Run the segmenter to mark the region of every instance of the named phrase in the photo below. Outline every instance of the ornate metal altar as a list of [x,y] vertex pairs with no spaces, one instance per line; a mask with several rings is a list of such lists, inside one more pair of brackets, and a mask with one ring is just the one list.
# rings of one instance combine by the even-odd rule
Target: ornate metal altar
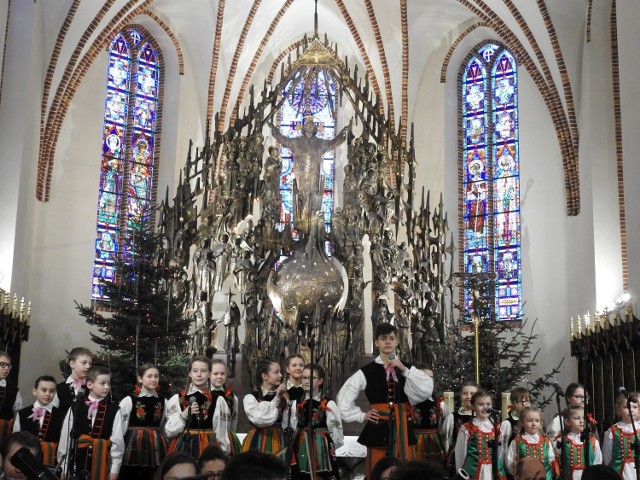
[[[200,150],[191,144],[175,195],[170,200],[168,191],[160,207],[160,225],[171,261],[181,267],[181,274],[172,280],[174,295],[187,297],[185,313],[193,319],[192,353],[212,353],[216,347],[218,324],[225,324],[225,347],[232,376],[235,372],[235,353],[240,349],[252,367],[260,356],[280,360],[294,351],[309,356],[309,339],[316,338],[315,358],[326,367],[329,378],[341,382],[365,351],[365,321],[374,329],[379,322],[392,321],[399,327],[401,355],[416,362],[432,362],[430,343],[443,341],[451,285],[445,276],[452,268],[453,241],[447,242],[448,224],[441,200],[434,210],[423,188],[418,203],[415,186],[417,163],[412,126],[408,145],[403,139],[402,124],[394,132],[379,100],[373,97],[367,77],[360,79],[356,68],[350,69],[326,39],[322,43],[316,36],[281,70],[278,83],[264,86],[258,95],[251,87],[247,105],[227,131],[207,135]],[[335,102],[353,113],[356,122],[350,122],[333,139],[322,140],[317,132],[322,126],[308,113],[309,102],[328,77],[336,84]],[[337,177],[342,176],[342,198],[329,207],[323,204],[320,193],[324,179],[318,164],[324,152],[342,144],[347,156],[336,160]],[[269,135],[293,153],[295,175],[292,219],[282,216],[280,188],[282,164],[279,148]],[[296,91],[300,120],[298,136],[284,137],[279,130],[280,110]],[[218,301],[228,294],[226,313],[215,311],[214,296]],[[324,225],[328,207],[332,210],[330,228]],[[364,317],[367,301],[372,305],[370,318]],[[243,326],[244,338],[241,343],[238,331]],[[370,284],[370,299],[364,296]]]

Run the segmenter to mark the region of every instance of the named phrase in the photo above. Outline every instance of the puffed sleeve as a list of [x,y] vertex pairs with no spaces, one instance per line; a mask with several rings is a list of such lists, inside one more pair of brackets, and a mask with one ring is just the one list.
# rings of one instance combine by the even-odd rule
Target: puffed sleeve
[[362,370],[358,370],[347,380],[340,390],[337,396],[337,404],[343,421],[348,422],[357,422],[362,423],[364,422],[365,414],[355,403],[358,396],[366,387],[366,379]]
[[444,451],[448,453],[451,447],[451,442],[453,437],[454,423],[454,417],[453,413],[449,413],[444,419],[440,428],[440,433],[442,438]]
[[218,396],[212,419],[212,428],[215,433],[216,437],[221,449],[228,455],[230,451],[230,445],[228,433],[230,425],[230,421],[231,413],[223,396]]
[[297,411],[298,411],[297,400],[293,400],[291,404],[291,410],[292,414],[290,420],[290,426],[295,432],[297,429],[298,420]]
[[167,421],[165,425],[165,435],[170,439],[179,435],[184,429],[187,420],[183,417],[178,394],[175,394],[168,402],[166,408]]
[[604,436],[602,448],[602,463],[607,466],[611,465],[612,457],[613,435],[610,429],[606,431]]
[[517,453],[516,451],[517,445],[514,440],[509,446],[507,452],[505,466],[506,470],[510,473],[513,474],[516,462]]
[[261,428],[273,425],[277,421],[279,413],[278,406],[281,398],[277,395],[270,401],[259,402],[252,394],[247,394],[243,399],[243,404],[245,412],[250,422],[257,427]]
[[456,471],[463,467],[466,460],[467,453],[467,449],[469,437],[469,433],[466,427],[461,426],[459,430],[455,447],[455,453]]
[[560,416],[556,415],[552,420],[548,428],[546,433],[549,438],[554,438],[560,434],[562,430]]
[[127,431],[131,412],[132,410],[132,401],[131,396],[126,396],[120,403],[120,411],[122,418],[122,431],[125,432]]
[[239,405],[238,397],[234,394],[233,396],[234,400],[234,405],[233,412],[231,416],[230,425],[230,431],[236,432],[237,428]]
[[511,436],[512,432],[512,428],[511,424],[508,420],[504,420],[500,426],[502,437],[501,445],[503,454],[501,458],[503,465],[507,465],[507,457],[509,449],[509,440]]
[[16,413],[23,408],[23,400],[20,392],[18,391],[14,402],[12,410],[13,410],[13,413]]
[[21,431],[20,416],[18,412],[17,411],[14,417],[14,420],[12,432],[17,432]]
[[120,411],[118,411],[115,417],[110,438],[111,444],[110,450],[111,464],[111,468],[110,473],[118,475],[119,473],[123,459],[125,449],[124,434],[122,429],[123,421]]
[[341,417],[339,407],[334,401],[330,400],[327,404],[327,425],[329,432],[334,444],[334,448],[337,449],[341,447],[344,443],[344,437]]
[[423,371],[412,366],[410,369],[406,369],[403,373],[406,379],[405,383],[404,390],[411,404],[415,405],[424,401],[432,396],[434,385],[433,378],[428,375]]
[[57,462],[61,465],[62,471],[65,471],[66,461],[66,456],[68,448],[68,444],[70,427],[73,423],[73,414],[72,409],[68,409],[67,413],[63,422],[60,439],[57,450]]
[[601,449],[600,444],[597,438],[595,440],[594,465],[598,465],[603,463],[603,455]]

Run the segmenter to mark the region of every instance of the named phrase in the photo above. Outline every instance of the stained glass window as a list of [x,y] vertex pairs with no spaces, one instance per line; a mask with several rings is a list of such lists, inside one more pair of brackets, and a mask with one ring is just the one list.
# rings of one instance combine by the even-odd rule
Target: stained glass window
[[[462,172],[462,195],[463,265],[466,273],[492,273],[496,274],[495,297],[496,318],[500,320],[513,320],[518,318],[521,310],[521,264],[519,154],[518,148],[517,67],[514,57],[505,47],[491,43],[475,49],[468,58],[461,74],[460,88],[463,141],[461,164]],[[467,306],[471,304],[470,292],[464,292]]]
[[115,262],[118,257],[127,258],[132,233],[145,222],[154,198],[154,171],[157,167],[155,143],[158,131],[157,118],[159,93],[160,64],[157,51],[152,44],[151,38],[136,29],[126,29],[116,36],[110,46],[107,74],[107,87],[105,105],[97,221],[97,235],[94,260],[92,298],[99,300],[104,299],[100,281],[113,281],[115,274]]
[[[333,79],[322,70],[312,71],[306,77],[313,79],[300,81],[293,80],[288,84],[283,93],[285,97],[280,113],[280,130],[283,135],[290,138],[302,136],[302,128],[304,116],[312,115],[318,128],[317,136],[330,140],[335,137],[335,108],[336,88]],[[281,146],[280,151],[282,166],[280,189],[282,200],[282,208],[278,228],[282,230],[293,223],[293,179],[295,175],[294,161],[290,150]],[[334,191],[335,151],[331,150],[326,152],[323,158],[322,171],[324,178],[324,188],[322,204],[322,210],[324,214],[326,232],[330,230],[331,217],[334,200]]]

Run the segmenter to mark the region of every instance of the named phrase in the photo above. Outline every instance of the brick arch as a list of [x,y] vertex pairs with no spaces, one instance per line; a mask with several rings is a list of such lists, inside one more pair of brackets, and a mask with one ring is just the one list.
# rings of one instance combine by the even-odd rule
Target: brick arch
[[[50,201],[51,183],[55,159],[55,152],[61,129],[74,96],[91,66],[99,54],[111,43],[112,39],[136,17],[145,14],[153,0],[146,0],[132,10],[130,4],[126,5],[113,16],[91,44],[82,58],[78,61],[81,52],[85,47],[89,38],[95,31],[98,25],[108,12],[112,2],[107,2],[85,31],[66,66],[61,80],[56,90],[46,121],[42,121],[41,137],[36,190],[36,198],[40,201]],[[141,25],[134,25],[143,33],[153,39],[152,35]],[[162,59],[162,53],[157,43],[152,44],[158,53],[159,59]],[[162,80],[159,84],[159,94],[164,89]],[[50,84],[46,84],[45,89],[50,93]],[[42,110],[46,110],[46,103],[43,102]],[[158,120],[161,120],[161,112],[158,112]],[[154,18],[149,16],[154,22],[159,23]],[[50,71],[55,70],[55,62]],[[66,20],[63,26],[67,24]]]

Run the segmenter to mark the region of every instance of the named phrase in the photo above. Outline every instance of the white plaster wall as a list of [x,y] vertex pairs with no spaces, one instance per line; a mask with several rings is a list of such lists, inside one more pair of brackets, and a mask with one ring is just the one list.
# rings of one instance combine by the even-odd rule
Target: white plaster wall
[[624,179],[628,258],[629,284],[629,291],[632,295],[632,303],[636,312],[640,306],[638,299],[640,295],[640,202],[638,202],[638,190],[640,183],[640,162],[638,158],[640,150],[640,135],[638,134],[640,126],[640,91],[638,87],[638,78],[640,78],[640,65],[638,61],[638,45],[640,45],[640,30],[637,24],[637,20],[640,16],[640,2],[633,0],[622,0],[617,2],[618,6],[618,20],[621,85],[622,125],[624,165]]

